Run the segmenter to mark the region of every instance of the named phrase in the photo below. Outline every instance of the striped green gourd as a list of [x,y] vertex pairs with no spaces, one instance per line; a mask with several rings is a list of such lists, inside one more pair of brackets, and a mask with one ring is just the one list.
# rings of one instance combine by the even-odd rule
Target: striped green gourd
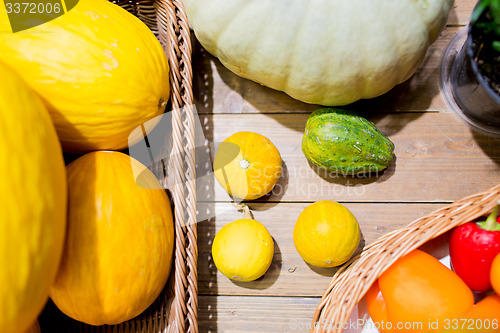
[[316,165],[329,171],[333,171],[343,175],[357,175],[362,174],[369,175],[387,168],[393,158],[394,144],[371,122],[350,111],[333,108],[320,108],[313,112],[308,118],[302,142],[302,150],[308,160]]

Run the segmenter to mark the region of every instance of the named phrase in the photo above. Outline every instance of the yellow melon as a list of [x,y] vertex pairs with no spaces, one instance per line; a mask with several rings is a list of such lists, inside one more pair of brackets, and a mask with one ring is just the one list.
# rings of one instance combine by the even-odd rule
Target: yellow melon
[[105,0],[80,0],[78,4],[67,13],[49,22],[21,32],[12,33],[6,11],[0,9],[0,58],[18,72],[43,99],[50,113],[65,151],[78,152],[107,149],[120,150],[129,146],[128,138],[134,128],[164,112],[169,96],[169,69],[166,55],[157,39],[144,23],[120,7]]
[[65,170],[61,147],[47,110],[36,94],[15,72],[0,62],[0,75],[2,82],[0,89],[0,173],[2,177],[0,184],[0,205],[2,212],[0,227],[0,263],[2,264],[0,278],[0,333],[23,333],[37,317],[48,299],[49,289],[54,280],[61,256],[65,234],[67,190]]
[[274,253],[274,245],[272,237],[264,225],[254,219],[248,218],[235,220],[226,225],[216,234],[212,247],[212,258],[217,268],[222,274],[231,279],[237,281],[253,281],[265,274],[271,265]]
[[333,267],[338,266],[346,262],[353,254],[357,248],[360,242],[360,229],[356,218],[344,205],[330,200],[323,200],[314,203],[305,208],[299,216],[294,227],[293,234],[293,238],[296,249],[302,258],[308,263],[314,266],[323,267]]
[[[174,237],[173,221],[169,198],[163,189],[158,189],[159,182],[150,171],[142,167],[139,162],[120,152],[107,152],[99,151],[86,154],[67,165],[69,202],[67,238],[59,271],[50,293],[51,298],[59,309],[72,318],[92,325],[117,324],[137,316],[149,306],[158,297],[168,278],[171,267]],[[134,172],[137,168],[142,169],[141,180],[142,187],[136,184]]]
[[214,158],[214,170],[215,176],[220,185],[225,189],[228,194],[236,198],[246,200],[255,200],[269,193],[274,187],[280,178],[282,170],[282,160],[279,152],[275,145],[266,137],[254,132],[243,131],[232,134],[221,143]]

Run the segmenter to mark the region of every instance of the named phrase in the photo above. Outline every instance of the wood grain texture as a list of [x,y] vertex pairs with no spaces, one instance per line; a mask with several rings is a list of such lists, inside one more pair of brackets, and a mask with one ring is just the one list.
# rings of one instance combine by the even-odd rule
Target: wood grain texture
[[[251,282],[235,282],[222,275],[216,268],[211,258],[211,246],[216,233],[225,225],[230,222],[243,217],[231,203],[215,203],[210,205],[210,209],[215,212],[215,217],[211,219],[198,224],[199,244],[199,293],[205,295],[256,295],[279,296],[321,296],[328,286],[336,268],[321,268],[313,267],[304,262],[297,252],[293,243],[293,229],[299,214],[311,203],[281,203],[276,205],[268,203],[253,203],[249,204],[255,219],[265,225],[274,240],[275,252],[272,265],[263,277]],[[401,227],[441,207],[443,204],[381,204],[359,203],[345,203],[346,207],[356,216],[361,230],[361,240],[359,250],[363,246],[372,242],[384,234]],[[198,209],[207,209],[208,206],[201,204]]]
[[[339,201],[392,202],[450,202],[473,193],[484,190],[500,182],[500,140],[474,133],[453,114],[441,113],[367,113],[366,117],[377,125],[395,144],[395,158],[385,171],[364,178],[348,176],[333,172],[328,173],[310,164],[301,151],[301,141],[308,114],[296,114],[208,115],[201,118],[207,139],[215,144],[212,150],[212,155],[216,150],[216,146],[232,133],[245,130],[257,132],[269,138],[276,146],[281,153],[284,164],[284,172],[278,183],[269,196],[263,197],[260,201],[309,202],[328,198]],[[205,201],[227,201],[231,199],[218,183],[212,181],[197,194],[199,198],[207,197]]]
[[201,333],[212,333],[221,332],[228,333],[285,332],[309,332],[314,311],[319,302],[319,298],[283,297],[216,296],[199,296],[199,325]]
[[477,1],[473,0],[456,0],[452,9],[450,13],[447,25],[459,25],[463,26],[468,24],[472,11]]

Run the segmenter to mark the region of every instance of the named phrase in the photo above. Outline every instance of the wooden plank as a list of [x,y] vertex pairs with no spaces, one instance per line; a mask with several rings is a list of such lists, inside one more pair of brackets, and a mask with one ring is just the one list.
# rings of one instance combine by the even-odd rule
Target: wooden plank
[[[268,137],[278,148],[284,161],[283,175],[270,195],[260,199],[260,201],[315,201],[327,198],[339,201],[400,202],[450,202],[474,193],[487,189],[500,182],[500,140],[474,133],[453,114],[439,113],[394,113],[390,114],[365,114],[373,123],[395,143],[395,158],[387,170],[365,178],[346,176],[339,173],[327,173],[309,164],[301,150],[301,141],[308,114],[292,114],[214,115],[202,116],[206,138],[216,144],[234,132],[246,130],[260,133]],[[229,201],[229,196],[209,174],[203,181],[203,187],[197,195],[201,201]],[[204,170],[199,170],[198,175],[202,175]],[[217,150],[213,147],[212,154]]]
[[237,296],[199,296],[199,331],[202,333],[213,333],[217,332],[232,333],[249,332],[253,333],[258,332],[309,332],[315,310],[320,300],[319,298],[279,297],[259,297]]
[[[275,241],[275,252],[272,264],[264,276],[255,281],[249,282],[235,282],[222,275],[216,268],[211,258],[211,247],[213,239],[222,226],[243,216],[231,203],[214,203],[211,208],[215,213],[216,217],[198,224],[199,250],[198,277],[200,294],[237,295],[309,296],[322,296],[337,268],[320,268],[311,266],[305,263],[297,252],[293,243],[293,229],[297,218],[302,211],[310,203],[281,203],[276,205],[268,203],[250,203],[254,218],[265,225]],[[427,214],[442,206],[442,204],[388,204],[346,203],[345,205],[356,217],[360,226],[362,236],[359,250],[365,245],[370,243],[382,235],[406,225],[414,220]],[[207,208],[202,204],[199,208]]]
[[[195,43],[193,58],[195,104],[199,113],[297,113],[310,112],[319,106],[296,101],[282,92],[276,91],[246,79],[241,78],[229,71],[215,58],[202,49],[199,44]],[[444,101],[440,94],[439,83],[439,66],[443,53],[451,39],[462,27],[448,27],[442,31],[440,37],[429,49],[425,58],[417,71],[409,80],[395,87],[389,92],[377,98],[354,103],[350,108],[367,111],[410,111],[414,112],[430,110],[445,112],[449,112],[449,108]]]
[[456,0],[452,9],[449,16],[447,24],[450,25],[459,25],[463,26],[468,24],[472,12],[475,5],[477,1],[473,0]]

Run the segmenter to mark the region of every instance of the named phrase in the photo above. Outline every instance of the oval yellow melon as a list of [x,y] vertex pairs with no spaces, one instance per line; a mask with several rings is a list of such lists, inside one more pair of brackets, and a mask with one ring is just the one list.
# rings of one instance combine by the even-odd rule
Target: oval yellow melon
[[[142,168],[137,161],[122,153],[98,151],[86,154],[67,165],[69,205],[67,239],[60,268],[55,283],[51,289],[50,296],[58,308],[68,316],[91,325],[116,324],[130,319],[140,314],[157,298],[167,281],[171,267],[174,235],[172,215],[169,198],[164,190],[141,187],[135,183],[133,168]],[[158,184],[157,180],[151,172],[144,170],[141,175],[141,182],[145,183]]]
[[12,33],[6,12],[0,9],[0,58],[18,72],[43,99],[50,113],[65,151],[82,152],[107,149],[119,150],[128,146],[128,137],[134,128],[163,113],[169,97],[169,69],[166,56],[157,39],[144,23],[120,7],[105,0],[80,0],[78,4],[67,13],[49,22],[21,32]]
[[1,265],[0,284],[0,333],[18,333],[26,331],[28,327],[37,317],[48,299],[49,289],[54,280],[62,253],[66,221],[66,196],[67,192],[65,170],[61,147],[47,110],[36,94],[15,72],[0,62],[0,75],[2,82],[0,89],[0,172],[2,176],[0,183],[0,199],[2,210],[2,216],[0,226],[0,261]]

